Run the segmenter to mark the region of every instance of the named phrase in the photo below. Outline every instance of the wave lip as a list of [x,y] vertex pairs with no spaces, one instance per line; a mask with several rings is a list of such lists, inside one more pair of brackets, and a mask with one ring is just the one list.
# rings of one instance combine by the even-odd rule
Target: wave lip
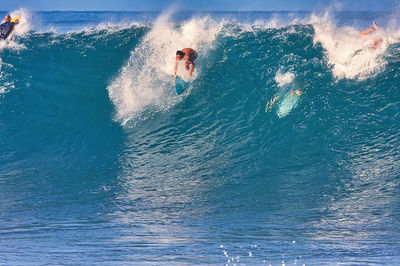
[[[393,42],[392,33],[381,29],[377,32],[367,36],[361,37],[360,30],[349,26],[337,27],[333,19],[329,13],[325,13],[325,15],[321,17],[314,15],[311,18],[310,22],[313,26],[315,31],[314,42],[320,43],[325,50],[325,54],[329,63],[332,67],[332,72],[335,77],[339,79],[353,79],[364,80],[384,71],[387,62],[384,57],[388,46]],[[381,42],[380,47],[374,47],[374,42]]]

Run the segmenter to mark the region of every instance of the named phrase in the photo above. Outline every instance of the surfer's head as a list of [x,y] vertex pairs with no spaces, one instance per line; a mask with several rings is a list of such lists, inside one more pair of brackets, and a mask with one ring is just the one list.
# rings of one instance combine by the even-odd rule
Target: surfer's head
[[11,20],[11,19],[10,15],[7,14],[4,19],[5,19],[5,22],[10,22]]
[[185,55],[186,54],[181,51],[179,49],[176,53],[176,59],[178,60],[182,60],[180,59],[184,58]]

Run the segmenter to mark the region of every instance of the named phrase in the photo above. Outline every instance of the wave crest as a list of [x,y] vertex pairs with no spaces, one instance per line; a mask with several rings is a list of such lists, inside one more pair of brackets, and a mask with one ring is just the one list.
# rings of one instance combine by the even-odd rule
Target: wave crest
[[[146,110],[150,109],[154,110],[163,111],[167,110],[176,104],[179,100],[173,93],[173,72],[175,56],[176,51],[186,47],[190,47],[198,51],[199,55],[205,59],[207,52],[213,47],[213,43],[217,36],[220,30],[220,24],[212,23],[208,18],[192,19],[178,26],[169,22],[170,13],[160,16],[150,31],[133,51],[126,65],[121,69],[119,74],[111,83],[108,87],[109,95],[115,106],[117,111],[116,118],[124,123],[134,118],[141,117],[146,117]],[[196,65],[194,77],[202,70]]]

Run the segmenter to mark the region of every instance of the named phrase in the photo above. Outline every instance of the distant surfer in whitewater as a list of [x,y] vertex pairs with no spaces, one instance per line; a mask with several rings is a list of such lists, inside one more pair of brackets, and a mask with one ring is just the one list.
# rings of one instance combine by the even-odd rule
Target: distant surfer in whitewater
[[194,60],[197,58],[198,54],[194,49],[190,48],[185,48],[181,50],[178,50],[176,53],[176,60],[174,70],[174,79],[176,79],[177,75],[177,70],[179,61],[183,59],[185,60],[185,67],[189,72],[189,76],[192,77],[192,75],[194,67]]
[[0,25],[0,41],[1,39],[5,40],[9,35],[12,31],[14,27],[18,22],[18,20],[14,22],[11,22],[11,18],[10,15],[7,14],[5,17],[5,21],[4,23]]
[[[363,37],[372,33],[378,30],[379,28],[376,23],[376,21],[373,21],[373,27],[371,28],[369,28],[361,32],[360,35]],[[382,38],[376,40],[372,43],[371,48],[375,48],[379,47],[382,43],[383,42]]]

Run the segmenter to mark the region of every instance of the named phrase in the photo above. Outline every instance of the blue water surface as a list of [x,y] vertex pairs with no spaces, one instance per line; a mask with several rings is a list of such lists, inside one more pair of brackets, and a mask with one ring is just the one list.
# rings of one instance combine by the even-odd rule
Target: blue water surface
[[[200,37],[188,40],[187,45],[198,44],[200,50],[191,87],[184,97],[175,96],[172,73],[164,73],[162,53],[156,64],[148,63],[155,51],[171,50],[171,65],[175,61],[173,38],[161,46],[156,34],[163,34],[162,22],[157,22],[164,14],[157,12],[31,12],[19,11],[29,17],[30,29],[13,37],[13,42],[2,49],[0,79],[0,265],[97,265],[264,265],[329,265],[338,264],[361,265],[396,265],[400,263],[400,64],[396,34],[390,37],[381,55],[369,63],[379,62],[380,67],[368,73],[349,64],[349,69],[360,71],[356,76],[337,75],[330,50],[321,41],[316,24],[327,23],[339,30],[347,27],[357,31],[370,26],[372,20],[378,17],[382,28],[392,29],[396,27],[395,12],[337,12],[330,15],[330,20],[323,19],[324,14],[276,12],[180,12],[169,14],[166,28],[182,34],[205,23],[206,36],[216,35],[206,46]],[[266,103],[280,90],[280,76],[288,73],[302,81],[302,94],[295,108],[284,117],[278,117],[276,106],[265,112]],[[132,68],[132,80],[120,78]],[[141,51],[151,51],[139,61]],[[148,76],[142,65],[152,67]],[[314,24],[312,15],[323,21]],[[119,91],[120,86],[126,86],[127,91]],[[141,104],[150,98],[149,104]]]

